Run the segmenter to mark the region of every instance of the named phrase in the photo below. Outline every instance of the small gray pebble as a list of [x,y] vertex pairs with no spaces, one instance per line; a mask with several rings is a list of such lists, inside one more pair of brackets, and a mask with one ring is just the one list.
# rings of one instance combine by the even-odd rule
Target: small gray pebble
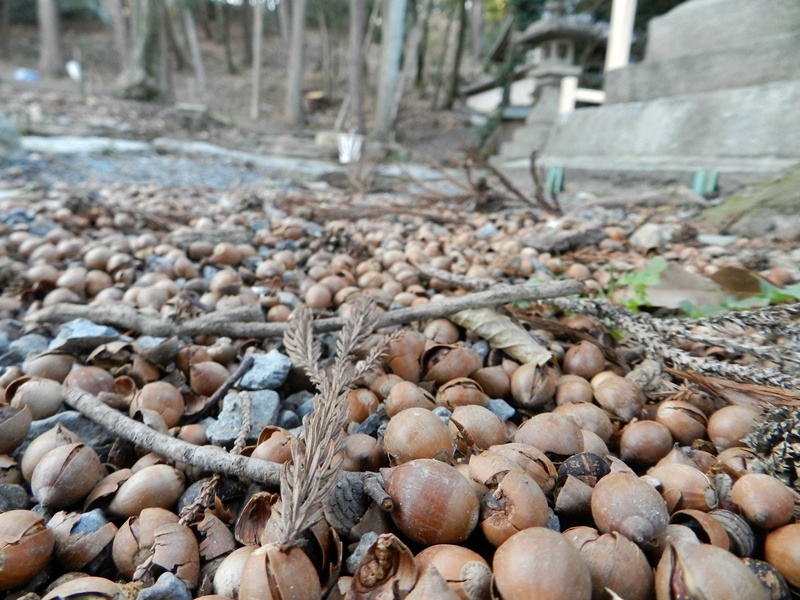
[[30,499],[28,493],[21,485],[13,484],[0,484],[0,513],[16,510],[27,509],[30,505]]
[[285,409],[280,412],[278,419],[277,425],[285,429],[291,429],[297,427],[301,425],[301,421],[297,414],[291,410]]
[[299,416],[301,420],[308,414],[314,411],[314,400],[313,396],[303,401],[303,403],[298,406],[296,410],[297,415]]
[[433,409],[432,412],[442,420],[445,424],[449,424],[450,417],[453,412],[442,406],[440,406]]
[[503,421],[507,421],[513,417],[516,411],[509,403],[502,399],[490,399],[487,405],[487,409],[490,411]]
[[192,596],[182,581],[170,572],[166,572],[161,575],[153,586],[141,590],[137,596],[137,600],[192,600]]
[[247,390],[277,389],[285,382],[292,365],[291,361],[287,356],[274,349],[265,354],[253,354],[253,366],[244,374],[239,383],[239,388]]

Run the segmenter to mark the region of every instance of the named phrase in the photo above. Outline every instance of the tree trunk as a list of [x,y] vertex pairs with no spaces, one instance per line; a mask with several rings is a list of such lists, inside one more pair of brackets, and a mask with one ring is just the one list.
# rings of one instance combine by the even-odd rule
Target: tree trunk
[[415,78],[415,86],[420,94],[424,88],[424,78],[429,36],[429,28],[431,11],[429,10],[425,20],[422,32],[422,36],[418,48]]
[[170,27],[169,29],[170,18],[168,7],[162,2],[158,2],[156,8],[156,12],[158,20],[158,42],[160,51],[159,70],[160,75],[159,80],[159,86],[162,91],[163,89],[162,100],[171,100],[173,97],[173,74],[168,50]]
[[444,108],[450,110],[452,108],[458,93],[459,77],[465,42],[467,23],[467,17],[466,0],[461,0],[459,8],[459,28],[454,61],[449,84],[448,95],[445,103]]
[[56,0],[37,0],[37,10],[40,39],[39,71],[49,76],[61,76],[64,72],[64,63],[61,49],[60,32],[60,18]]
[[351,123],[357,133],[362,134],[366,131],[364,107],[364,54],[363,50],[364,40],[364,31],[366,12],[366,0],[350,0],[349,48],[348,52],[349,56],[348,81],[349,85],[349,94],[352,118]]
[[278,7],[278,18],[281,38],[286,44],[291,40],[291,17],[289,0],[280,0]]
[[120,70],[125,70],[129,63],[130,57],[129,53],[130,49],[130,45],[128,27],[123,11],[123,7],[122,0],[104,0],[105,7],[111,16],[115,47],[117,52],[120,66]]
[[214,33],[211,26],[209,12],[211,6],[206,3],[198,4],[197,20],[207,40],[214,40]]
[[481,52],[481,42],[483,27],[483,4],[482,0],[472,0],[472,6],[470,14],[470,27],[471,49],[471,55],[474,60],[479,60]]
[[161,5],[162,17],[162,26],[165,30],[167,42],[175,57],[177,70],[182,71],[188,66],[189,61],[186,57],[183,46],[175,27],[174,21],[175,13],[177,9],[175,0],[168,0]]
[[234,61],[230,37],[229,14],[230,8],[227,4],[215,3],[216,17],[218,20],[218,26],[217,33],[219,37],[219,41],[224,45],[225,57],[228,74],[233,75],[237,74],[238,70]]
[[182,11],[183,21],[197,84],[200,90],[205,90],[207,83],[204,65],[191,6],[189,5],[182,5]]
[[328,19],[326,11],[327,0],[318,0],[317,4],[319,24],[320,43],[322,50],[322,63],[323,91],[327,98],[331,98],[333,89],[333,51],[328,26]]
[[382,43],[381,64],[376,114],[373,135],[377,140],[387,140],[393,128],[393,108],[400,65],[405,20],[406,0],[388,0],[388,10],[383,21],[385,25],[382,34]]
[[418,57],[424,31],[432,6],[432,0],[423,0],[417,13],[415,22],[407,38],[403,66],[400,75],[394,100],[392,116],[392,122],[396,121],[402,99],[408,91],[411,82],[414,78],[414,74],[418,66]]
[[453,8],[449,14],[444,36],[444,42],[439,61],[437,67],[437,71],[435,79],[435,88],[431,106],[434,110],[438,108],[438,102],[440,90],[443,83],[443,78],[444,68],[447,58],[450,42],[452,26],[455,19],[455,8]]
[[120,96],[129,99],[147,101],[162,98],[166,91],[161,86],[161,53],[160,33],[161,25],[160,21],[159,0],[133,0],[131,7],[131,43],[130,62],[126,70],[122,74],[118,83]]
[[253,61],[252,50],[252,37],[253,15],[253,8],[247,0],[241,4],[241,17],[242,39],[244,54],[244,59],[243,61],[246,66],[251,66]]
[[11,36],[10,27],[10,0],[2,0],[2,4],[0,6],[0,57],[6,58],[10,57],[10,40]]
[[260,91],[263,26],[263,3],[259,0],[256,1],[253,22],[253,42],[254,46],[253,51],[251,103],[250,110],[250,118],[254,120],[258,119],[260,112]]
[[292,35],[290,45],[290,53],[288,63],[285,111],[286,120],[291,124],[300,127],[303,123],[302,88],[304,64],[304,47],[306,0],[294,0],[292,14]]

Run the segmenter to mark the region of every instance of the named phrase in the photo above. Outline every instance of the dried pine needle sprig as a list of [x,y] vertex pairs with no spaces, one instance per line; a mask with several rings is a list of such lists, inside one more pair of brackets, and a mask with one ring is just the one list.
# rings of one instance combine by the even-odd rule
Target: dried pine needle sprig
[[295,310],[284,338],[284,343],[287,353],[295,365],[305,369],[318,392],[314,400],[314,410],[303,419],[304,432],[293,440],[291,449],[292,459],[282,467],[280,485],[281,495],[278,543],[284,548],[302,543],[302,534],[323,517],[323,501],[336,481],[339,469],[339,462],[335,455],[340,451],[349,417],[349,410],[345,396],[362,376],[377,366],[391,338],[387,336],[372,348],[365,359],[354,363],[353,354],[365,344],[378,322],[378,315],[371,298],[364,297],[354,303],[352,315],[341,332],[337,341],[334,363],[328,370],[320,366],[321,344],[313,335],[311,311],[303,304]]

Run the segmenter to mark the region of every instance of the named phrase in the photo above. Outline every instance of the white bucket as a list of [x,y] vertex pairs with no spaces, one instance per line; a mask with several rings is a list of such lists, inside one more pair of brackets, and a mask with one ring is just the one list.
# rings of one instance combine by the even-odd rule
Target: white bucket
[[364,140],[364,136],[359,134],[351,133],[344,133],[338,135],[338,140],[339,158],[340,164],[349,164],[359,161]]

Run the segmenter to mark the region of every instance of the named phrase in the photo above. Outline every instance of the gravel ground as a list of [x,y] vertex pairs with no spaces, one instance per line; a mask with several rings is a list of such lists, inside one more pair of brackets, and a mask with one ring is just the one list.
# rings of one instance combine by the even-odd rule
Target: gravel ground
[[162,155],[71,155],[43,156],[29,155],[29,157],[12,161],[8,168],[0,172],[0,177],[8,173],[15,174],[25,182],[42,184],[47,187],[57,184],[72,186],[124,185],[128,184],[149,185],[160,187],[201,187],[217,190],[222,190],[241,185],[275,184],[258,170],[233,161]]

